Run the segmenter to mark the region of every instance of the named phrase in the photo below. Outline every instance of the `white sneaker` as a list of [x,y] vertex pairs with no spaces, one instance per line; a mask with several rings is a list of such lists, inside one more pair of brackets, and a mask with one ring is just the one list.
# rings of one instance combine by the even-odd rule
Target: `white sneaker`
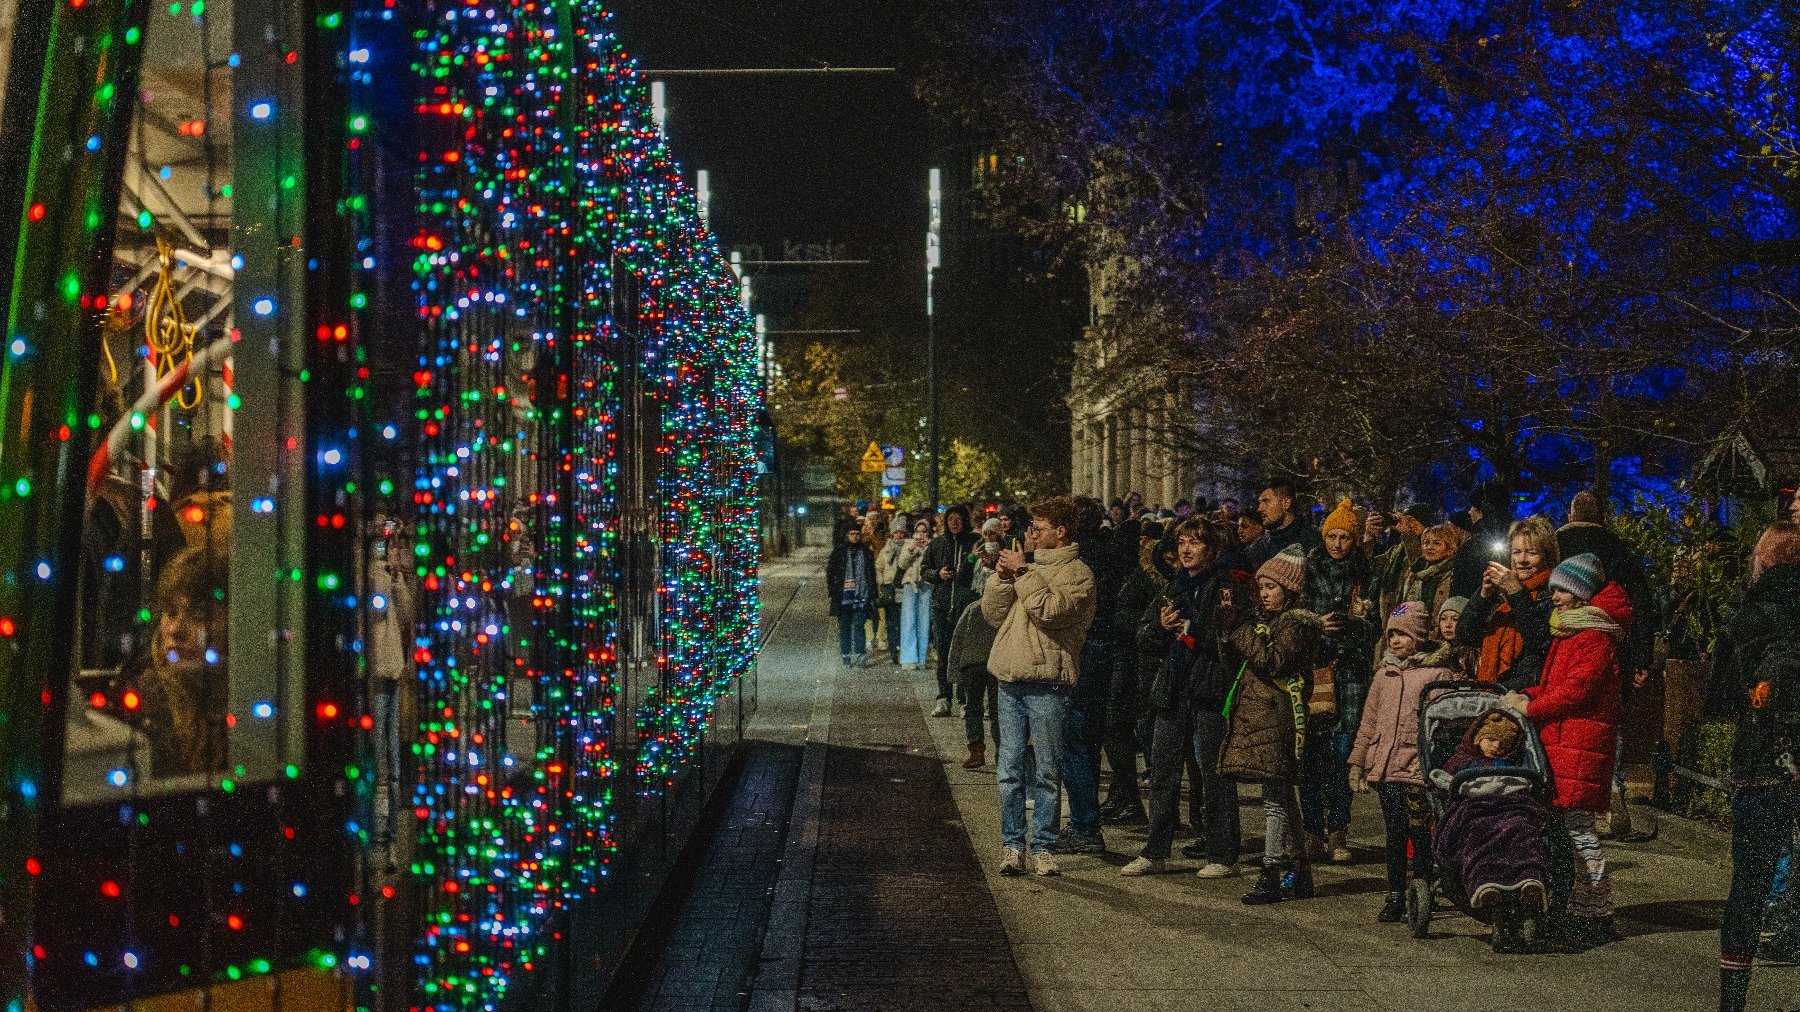
[[1003,847],[999,868],[999,874],[1003,876],[1014,876],[1023,874],[1023,853],[1019,848],[1009,847]]
[[943,699],[939,699],[937,705],[932,714],[935,717],[941,718],[950,716],[952,711],[949,700]]
[[1136,877],[1162,873],[1166,868],[1167,863],[1166,859],[1151,858],[1141,856],[1134,859],[1120,869],[1119,875],[1129,877]]
[[1223,864],[1215,862],[1209,862],[1196,872],[1196,877],[1202,879],[1220,879],[1234,877],[1238,877],[1240,873],[1236,866]]
[[1034,851],[1032,855],[1033,869],[1037,876],[1055,876],[1061,874],[1054,855],[1044,851]]

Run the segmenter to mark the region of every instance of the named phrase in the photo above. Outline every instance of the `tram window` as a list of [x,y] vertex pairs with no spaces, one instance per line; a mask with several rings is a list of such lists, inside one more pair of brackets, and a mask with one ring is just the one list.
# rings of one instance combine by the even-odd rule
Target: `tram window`
[[297,621],[300,527],[299,409],[302,399],[287,341],[249,340],[238,322],[260,316],[285,293],[279,288],[247,292],[236,281],[272,218],[267,202],[233,201],[235,171],[250,155],[235,144],[249,119],[269,119],[270,103],[234,103],[233,2],[220,0],[197,12],[154,11],[144,33],[142,75],[128,140],[124,184],[114,217],[113,283],[103,321],[103,352],[94,404],[104,438],[90,469],[80,572],[78,642],[66,720],[65,802],[77,804],[272,779],[298,760],[302,622]]

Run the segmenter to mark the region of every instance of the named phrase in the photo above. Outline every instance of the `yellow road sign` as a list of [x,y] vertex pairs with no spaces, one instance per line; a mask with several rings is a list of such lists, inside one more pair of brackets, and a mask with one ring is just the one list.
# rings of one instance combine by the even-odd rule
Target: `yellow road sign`
[[872,441],[861,459],[861,471],[868,473],[882,473],[886,468],[886,459],[878,443]]

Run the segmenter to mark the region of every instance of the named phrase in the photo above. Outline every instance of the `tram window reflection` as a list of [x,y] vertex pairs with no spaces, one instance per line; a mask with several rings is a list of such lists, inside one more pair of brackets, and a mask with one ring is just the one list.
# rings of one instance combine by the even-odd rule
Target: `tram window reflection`
[[226,768],[226,668],[228,625],[226,621],[225,570],[221,560],[209,549],[189,547],[178,552],[158,577],[150,646],[138,665],[122,679],[121,695],[136,692],[139,698],[135,723],[148,741],[151,775],[159,778],[223,772]]
[[235,3],[223,0],[200,7],[152,11],[143,31],[141,77],[128,133],[121,196],[112,217],[113,278],[101,306],[101,358],[92,406],[100,443],[88,467],[76,623],[79,648],[66,705],[64,801],[79,804],[280,778],[300,761],[304,635],[298,578],[303,566],[303,446],[293,437],[304,430],[296,354],[304,339],[264,330],[253,340],[258,305],[288,302],[287,280],[250,291],[240,275],[248,262],[267,261],[272,202],[233,199],[246,184],[238,169],[256,157],[245,128],[263,107],[232,101],[239,79],[233,52]]

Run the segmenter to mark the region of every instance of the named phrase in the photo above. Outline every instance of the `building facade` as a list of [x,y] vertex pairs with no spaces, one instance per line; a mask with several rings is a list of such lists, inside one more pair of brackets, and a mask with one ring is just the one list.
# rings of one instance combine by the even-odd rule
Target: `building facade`
[[1240,468],[1206,453],[1209,433],[1198,384],[1172,367],[1180,337],[1165,324],[1147,315],[1129,312],[1109,291],[1119,272],[1116,267],[1091,268],[1090,315],[1082,340],[1077,344],[1069,397],[1071,417],[1071,486],[1074,493],[1107,501],[1139,492],[1148,508],[1173,508],[1180,500],[1215,502],[1238,493]]

